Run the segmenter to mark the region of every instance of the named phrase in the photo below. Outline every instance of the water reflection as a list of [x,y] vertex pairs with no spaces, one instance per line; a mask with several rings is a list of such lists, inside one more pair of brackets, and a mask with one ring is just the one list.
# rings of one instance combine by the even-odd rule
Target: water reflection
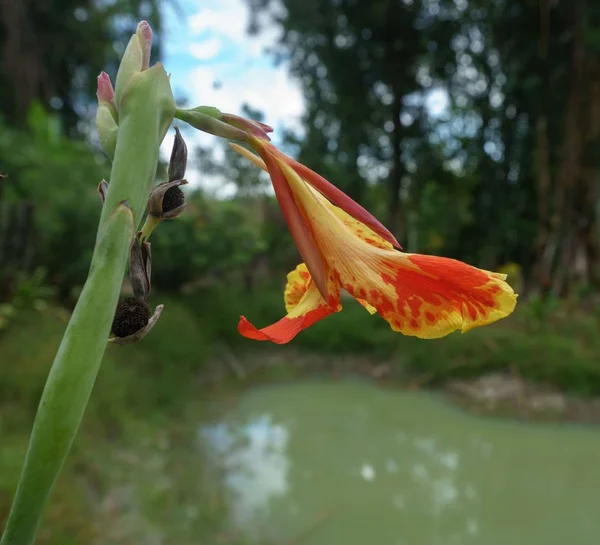
[[287,446],[289,438],[289,430],[285,425],[273,423],[271,415],[266,414],[252,418],[241,426],[225,423],[220,423],[200,429],[201,438],[209,442],[212,448],[213,463],[217,464],[224,473],[224,482],[232,496],[231,503],[231,515],[236,526],[246,528],[266,513],[270,501],[288,492],[288,476],[291,463],[287,453]]
[[433,397],[424,394],[384,392],[363,384],[347,383],[323,384],[313,383],[258,389],[243,397],[234,412],[222,421],[200,429],[200,440],[212,466],[222,472],[230,510],[230,526],[258,542],[290,540],[310,527],[319,513],[328,508],[334,512],[329,521],[302,541],[310,545],[358,544],[397,545],[445,545],[525,543],[529,545],[574,542],[582,545],[596,543],[600,538],[600,523],[595,515],[596,487],[600,474],[596,461],[600,451],[600,438],[595,431],[564,427],[530,426],[479,419],[449,409]]

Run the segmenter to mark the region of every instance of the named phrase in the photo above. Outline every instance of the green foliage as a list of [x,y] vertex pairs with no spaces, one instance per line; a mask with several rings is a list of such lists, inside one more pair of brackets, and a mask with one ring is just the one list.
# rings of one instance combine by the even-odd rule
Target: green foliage
[[[122,456],[130,446],[135,453],[144,452],[147,458],[137,460],[129,469],[129,476],[138,487],[135,500],[149,516],[175,524],[180,511],[172,506],[185,501],[178,489],[176,498],[166,490],[157,491],[158,474],[143,463],[164,449],[165,440],[177,441],[176,437],[166,438],[154,435],[169,418],[171,429],[177,431],[177,417],[198,388],[198,382],[191,377],[200,378],[210,352],[210,344],[202,333],[201,326],[186,306],[158,294],[155,298],[168,308],[146,342],[134,345],[109,347],[87,410],[83,427],[53,494],[52,503],[46,513],[37,542],[44,545],[91,542],[119,523],[98,505],[99,499],[120,488],[123,480],[117,469],[125,467]],[[0,451],[0,525],[6,520],[24,457],[31,424],[49,368],[69,318],[69,313],[53,306],[40,311],[27,310],[18,314],[6,331],[0,334],[0,350],[7,365],[0,366],[0,432],[3,447]],[[199,461],[195,450],[186,448],[174,466],[164,470],[160,475],[191,471]],[[211,522],[209,512],[202,512],[197,523],[205,530]],[[189,485],[197,492],[198,481],[194,478]],[[115,450],[114,438],[119,439],[120,449]]]
[[158,0],[116,0],[101,2],[90,0],[46,0],[42,2],[35,0],[8,0],[5,12],[0,13],[0,26],[3,30],[2,59],[0,66],[0,111],[4,112],[10,125],[22,126],[27,117],[30,106],[37,101],[55,110],[71,133],[82,129],[77,123],[95,99],[96,77],[104,69],[114,78],[120,58],[130,37],[135,32],[137,21],[147,19],[160,39],[155,40],[154,54],[160,54],[160,40],[161,20]]
[[4,197],[7,204],[28,202],[33,205],[36,234],[35,260],[44,266],[51,282],[65,294],[74,286],[82,284],[87,274],[95,237],[95,231],[101,209],[96,187],[101,179],[108,176],[108,169],[104,160],[90,151],[89,146],[85,142],[72,140],[66,137],[56,116],[49,115],[37,104],[30,111],[27,129],[21,130],[0,126],[0,163],[6,175]]
[[264,254],[266,247],[260,220],[260,200],[253,199],[243,200],[219,200],[207,198],[198,192],[188,197],[189,206],[186,214],[172,222],[167,222],[158,228],[152,238],[153,254],[157,256],[153,264],[153,277],[155,285],[161,289],[167,290],[179,289],[185,284],[204,279],[209,275],[222,281],[230,279],[239,280],[251,267],[256,258]]
[[[578,288],[577,284],[600,286],[600,265],[597,181],[600,156],[591,151],[597,147],[600,122],[587,114],[598,106],[597,37],[599,33],[598,7],[589,3],[472,0],[468,2],[416,0],[409,2],[375,0],[367,2],[283,0],[284,11],[271,0],[247,0],[255,19],[251,30],[259,33],[265,20],[280,26],[282,34],[275,50],[277,57],[287,59],[308,100],[304,139],[292,138],[302,161],[323,174],[379,215],[409,250],[442,253],[491,270],[509,261],[520,264],[531,286],[558,294]],[[583,273],[576,267],[574,255],[587,263]]]
[[8,326],[10,320],[14,318],[17,313],[27,309],[44,310],[47,306],[49,301],[51,301],[55,298],[56,292],[55,288],[47,284],[46,273],[42,268],[38,268],[31,274],[21,271],[17,272],[14,282],[12,297],[10,302],[0,304],[0,330]]

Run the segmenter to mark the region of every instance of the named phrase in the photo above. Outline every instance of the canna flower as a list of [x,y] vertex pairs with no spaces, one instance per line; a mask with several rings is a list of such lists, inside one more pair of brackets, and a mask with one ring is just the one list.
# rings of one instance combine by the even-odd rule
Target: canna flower
[[281,344],[289,342],[301,331],[329,315],[341,310],[341,290],[345,290],[372,314],[377,313],[388,322],[392,330],[425,339],[441,338],[457,330],[465,332],[473,328],[492,323],[510,314],[515,308],[517,296],[505,280],[505,275],[483,270],[453,259],[401,252],[395,238],[376,218],[333,185],[313,171],[283,154],[264,138],[251,135],[245,140],[258,154],[236,144],[230,144],[238,152],[269,173],[281,209],[303,261],[296,269],[288,274],[284,297],[287,315],[276,323],[259,329],[241,315],[237,330],[247,338]]

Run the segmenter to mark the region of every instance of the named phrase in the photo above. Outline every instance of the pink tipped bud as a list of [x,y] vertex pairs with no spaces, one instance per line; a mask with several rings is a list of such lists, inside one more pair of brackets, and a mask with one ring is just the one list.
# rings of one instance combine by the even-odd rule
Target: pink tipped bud
[[254,121],[254,123],[256,123],[265,131],[263,132],[270,133],[274,131],[274,130],[272,127],[266,124],[262,123],[258,121]]
[[195,128],[202,131],[219,137],[241,141],[246,141],[249,135],[249,131],[236,127],[219,119],[222,119],[220,111],[216,108],[200,106],[189,110],[176,109],[175,117],[189,124]]
[[270,139],[267,132],[273,132],[272,128],[259,122],[251,120],[232,114],[222,114],[220,118],[221,121],[239,129],[243,130],[249,134],[265,140],[270,141]]
[[97,79],[97,93],[98,103],[103,102],[113,104],[114,102],[115,93],[110,78],[107,73],[101,72]]
[[153,33],[151,27],[146,21],[142,21],[138,24],[136,32],[142,51],[143,55],[142,70],[148,69],[149,67],[152,44]]

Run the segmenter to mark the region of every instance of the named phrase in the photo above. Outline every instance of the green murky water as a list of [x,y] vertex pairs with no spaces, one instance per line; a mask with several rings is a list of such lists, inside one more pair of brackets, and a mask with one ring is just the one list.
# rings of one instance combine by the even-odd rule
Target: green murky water
[[218,475],[226,507],[223,524],[229,533],[257,543],[301,543],[305,545],[509,545],[596,544],[600,542],[600,430],[593,428],[519,423],[473,417],[449,406],[433,395],[381,390],[362,382],[309,382],[257,388],[240,397],[220,419],[198,430],[198,447],[207,459],[209,474]]

